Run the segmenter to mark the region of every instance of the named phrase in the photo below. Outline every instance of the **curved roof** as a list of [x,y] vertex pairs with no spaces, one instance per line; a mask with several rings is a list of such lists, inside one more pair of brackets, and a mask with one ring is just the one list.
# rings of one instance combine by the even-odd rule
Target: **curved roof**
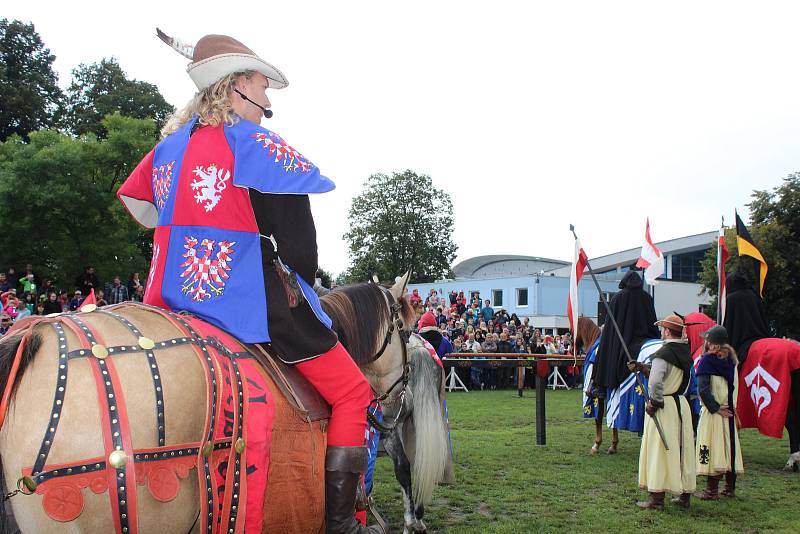
[[495,264],[511,262],[526,265],[521,274],[531,274],[543,270],[549,270],[570,264],[568,262],[547,258],[519,255],[485,255],[471,258],[461,261],[452,268],[455,278],[467,278],[480,277],[479,272]]

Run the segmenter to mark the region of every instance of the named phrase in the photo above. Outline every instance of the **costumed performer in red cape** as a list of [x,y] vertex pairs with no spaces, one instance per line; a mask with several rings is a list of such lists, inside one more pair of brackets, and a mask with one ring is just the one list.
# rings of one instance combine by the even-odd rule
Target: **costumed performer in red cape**
[[118,192],[118,196],[139,223],[155,230],[152,260],[144,302],[173,310],[193,313],[248,343],[270,343],[280,359],[295,366],[317,389],[332,407],[326,461],[326,532],[355,534],[381,531],[364,527],[354,520],[356,491],[360,476],[368,466],[365,444],[366,410],[371,399],[370,386],[339,341],[312,288],[318,265],[316,235],[308,194],[330,192],[336,186],[310,162],[275,133],[259,126],[263,116],[271,117],[266,89],[282,89],[289,84],[282,72],[235,39],[222,35],[206,35],[195,46],[175,40],[158,30],[161,39],[190,60],[187,71],[199,90],[186,106],[172,116],[162,131],[163,138],[143,159]]

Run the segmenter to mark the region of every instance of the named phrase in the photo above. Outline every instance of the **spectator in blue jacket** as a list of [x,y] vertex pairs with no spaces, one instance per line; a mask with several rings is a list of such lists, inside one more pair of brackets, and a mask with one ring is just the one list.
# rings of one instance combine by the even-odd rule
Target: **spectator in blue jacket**
[[490,304],[490,300],[486,299],[484,308],[481,311],[484,321],[488,322],[494,320],[494,311]]

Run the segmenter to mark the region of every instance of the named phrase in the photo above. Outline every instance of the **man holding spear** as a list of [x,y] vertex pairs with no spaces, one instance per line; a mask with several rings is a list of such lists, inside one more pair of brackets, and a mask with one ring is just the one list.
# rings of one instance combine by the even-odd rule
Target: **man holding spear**
[[[688,344],[683,338],[684,321],[678,316],[670,316],[654,324],[662,327],[662,337],[666,344],[653,355],[654,362],[650,379],[650,391],[658,391],[658,396],[652,399],[641,378],[642,374],[650,373],[651,368],[635,361],[631,356],[615,317],[606,300],[602,299],[614,334],[621,345],[628,363],[628,369],[634,373],[646,399],[647,404],[644,433],[640,453],[639,484],[650,492],[650,500],[636,503],[641,508],[663,510],[665,490],[680,495],[674,501],[688,509],[691,493],[696,487],[693,451],[693,429],[688,402],[683,394],[688,386],[690,369],[693,363]],[[601,297],[602,291],[587,257],[586,267]],[[672,396],[674,401],[667,404],[663,403],[665,396]],[[574,225],[570,225],[570,230],[577,241]],[[662,416],[667,422],[661,423]]]
[[[656,323],[662,330],[663,345],[652,357],[652,368],[638,362],[628,362],[630,371],[637,371],[649,376],[649,399],[646,406],[645,426],[641,444],[639,464],[639,486],[649,492],[649,500],[637,502],[637,506],[646,509],[663,510],[665,491],[678,496],[671,501],[684,508],[689,508],[691,494],[696,488],[696,467],[694,459],[694,437],[690,407],[684,394],[689,384],[690,373],[693,362],[687,341],[683,338],[684,320],[676,315],[670,315]],[[660,437],[655,424],[656,413],[664,432]],[[662,440],[665,437],[668,445],[666,449]]]

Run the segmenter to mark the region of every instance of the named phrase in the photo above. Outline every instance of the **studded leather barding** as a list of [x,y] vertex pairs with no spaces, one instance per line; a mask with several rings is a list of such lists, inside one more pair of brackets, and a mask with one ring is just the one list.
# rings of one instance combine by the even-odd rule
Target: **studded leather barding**
[[[246,440],[244,423],[246,416],[245,390],[237,359],[251,357],[246,350],[233,352],[215,337],[202,338],[184,317],[155,307],[137,304],[137,308],[146,310],[167,320],[182,333],[179,337],[158,341],[148,340],[136,326],[118,311],[132,304],[122,304],[88,312],[65,314],[32,322],[26,335],[30,335],[34,325],[49,324],[54,330],[58,343],[58,373],[49,422],[32,467],[23,469],[23,475],[38,494],[43,495],[43,505],[47,514],[56,521],[71,521],[79,516],[83,508],[82,490],[88,488],[97,493],[108,491],[116,533],[121,534],[137,533],[138,529],[136,486],[147,483],[154,499],[166,502],[176,498],[180,485],[154,486],[151,482],[166,472],[171,477],[185,478],[193,468],[197,467],[200,492],[200,525],[203,533],[222,532],[241,534],[244,530],[244,504],[246,500]],[[156,355],[157,351],[189,344],[203,366],[208,398],[202,441],[195,443],[167,445],[169,433],[165,423],[163,389]],[[47,459],[57,432],[66,393],[69,362],[77,358],[87,358],[95,381],[101,416],[104,456],[62,464],[48,464]],[[158,447],[133,450],[122,387],[113,360],[123,355],[141,354],[146,358],[152,379],[155,403]],[[102,314],[122,323],[136,340],[136,344],[107,346],[100,332],[83,320],[92,313]],[[223,417],[222,380],[230,381],[234,409],[232,435],[214,437],[218,422]],[[66,330],[72,331],[79,339],[80,347],[69,349]],[[213,469],[224,475],[224,492],[219,496]],[[76,503],[72,507],[64,506],[64,502]]]

